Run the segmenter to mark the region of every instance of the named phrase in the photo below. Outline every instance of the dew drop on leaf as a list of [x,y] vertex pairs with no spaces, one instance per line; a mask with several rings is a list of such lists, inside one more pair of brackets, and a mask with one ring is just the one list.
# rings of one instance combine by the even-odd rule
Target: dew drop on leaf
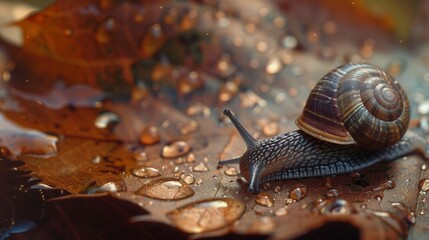
[[182,176],[181,174],[181,179],[189,185],[194,183],[195,182],[195,178],[191,175],[189,175],[183,174]]
[[297,184],[297,185],[289,190],[289,198],[294,199],[292,200],[298,201],[304,198],[307,194],[307,187],[305,185],[301,184]]
[[90,180],[86,185],[86,187],[80,192],[90,194],[106,192],[117,192],[126,191],[127,189],[126,184],[120,177],[110,176],[106,177],[104,176],[100,176]]
[[227,167],[227,168],[224,172],[226,175],[231,176],[236,176],[238,174],[236,169],[233,167]]
[[220,199],[207,199],[191,203],[174,210],[167,213],[167,217],[179,228],[184,231],[191,233],[198,233],[211,231],[223,228],[232,224],[241,217],[245,209],[245,205],[241,202],[235,199],[229,198],[222,198]]
[[204,165],[204,163],[200,163],[198,164],[195,166],[194,166],[192,170],[195,172],[205,172],[209,170],[207,167],[207,166]]
[[419,182],[418,186],[420,191],[424,191],[425,192],[429,190],[429,180],[427,179],[421,179]]
[[135,168],[131,170],[131,173],[135,176],[143,178],[151,178],[161,176],[161,174],[159,170],[155,168],[151,167],[142,167],[138,168]]
[[97,128],[102,129],[111,128],[116,124],[118,123],[120,119],[118,115],[115,113],[106,111],[99,114],[96,118],[94,123]]
[[142,149],[138,149],[133,152],[133,157],[135,161],[140,162],[147,161],[148,159],[146,152]]
[[355,212],[355,210],[351,204],[347,201],[343,199],[338,199],[330,198],[318,204],[319,209],[321,214],[323,215],[338,214],[350,214],[354,212]]
[[142,144],[149,145],[155,144],[159,142],[160,140],[160,134],[158,128],[157,128],[154,126],[148,126],[142,130],[140,137],[140,141]]
[[191,147],[184,141],[176,141],[166,145],[162,148],[162,154],[161,152],[162,157],[167,158],[173,158],[180,157],[185,155],[191,151]]
[[256,197],[255,202],[258,204],[262,206],[271,207],[274,205],[274,200],[270,194],[266,193],[261,193]]
[[143,186],[134,193],[151,198],[162,200],[178,200],[188,198],[193,196],[195,192],[182,180],[174,178],[159,178],[161,179],[156,179]]
[[326,193],[327,197],[334,198],[336,198],[340,195],[339,190],[335,189],[329,189]]
[[269,74],[277,74],[282,68],[282,64],[279,58],[275,57],[269,59],[266,66],[265,71]]

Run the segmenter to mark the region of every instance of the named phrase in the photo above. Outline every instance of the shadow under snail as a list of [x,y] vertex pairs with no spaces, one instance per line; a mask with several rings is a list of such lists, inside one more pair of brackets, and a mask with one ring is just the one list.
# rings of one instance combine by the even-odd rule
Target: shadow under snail
[[410,115],[410,109],[407,96],[398,83],[390,76],[380,69],[370,64],[346,64],[335,69],[323,77],[316,85],[311,92],[301,116],[295,121],[300,130],[285,133],[262,141],[255,140],[245,129],[229,109],[224,109],[223,113],[229,118],[247,145],[247,151],[240,157],[228,160],[221,161],[219,165],[239,163],[241,174],[249,184],[248,190],[253,193],[258,192],[260,184],[270,181],[334,175],[356,171],[382,161],[391,161],[403,156],[416,152],[429,160],[429,145],[422,132],[417,129],[407,131]]

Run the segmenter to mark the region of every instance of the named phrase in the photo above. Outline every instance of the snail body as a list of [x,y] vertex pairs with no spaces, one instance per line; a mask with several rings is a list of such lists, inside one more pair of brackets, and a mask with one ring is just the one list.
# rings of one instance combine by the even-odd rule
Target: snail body
[[248,191],[258,193],[260,184],[271,181],[333,175],[356,171],[381,161],[391,161],[405,155],[415,152],[421,153],[425,158],[429,158],[429,147],[423,135],[418,130],[407,130],[410,114],[409,104],[405,93],[396,81],[378,68],[368,64],[347,64],[337,68],[322,78],[311,92],[303,112],[296,122],[300,130],[289,132],[261,141],[255,140],[245,129],[229,109],[225,109],[223,113],[231,120],[247,145],[247,150],[241,157],[220,162],[220,165],[239,162],[241,174],[249,183]]

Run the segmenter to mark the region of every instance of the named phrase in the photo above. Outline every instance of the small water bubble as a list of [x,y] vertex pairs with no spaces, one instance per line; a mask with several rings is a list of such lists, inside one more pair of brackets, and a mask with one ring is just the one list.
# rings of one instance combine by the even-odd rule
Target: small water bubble
[[422,115],[426,115],[429,114],[429,100],[425,100],[427,101],[422,101],[419,105],[417,111],[418,109],[418,113]]
[[165,41],[166,40],[164,35],[160,24],[158,23],[154,23],[156,24],[152,25],[148,32],[144,35],[143,39],[140,45],[140,49],[142,53],[145,57],[147,57],[151,56],[162,47]]
[[183,174],[182,176],[181,174],[181,179],[189,185],[194,183],[195,182],[195,178],[191,175],[189,175]]
[[292,49],[296,47],[298,43],[297,39],[294,36],[288,35],[284,37],[283,36],[282,42],[283,46],[287,48]]
[[174,173],[176,173],[180,171],[180,169],[177,165],[173,170]]
[[277,185],[278,186],[275,186],[273,190],[275,193],[279,193],[281,191],[281,187]]
[[203,181],[202,179],[198,179],[196,183],[198,184],[196,185],[200,185],[204,182]]
[[96,118],[94,123],[97,128],[102,129],[109,129],[113,128],[113,126],[117,124],[120,120],[119,116],[115,113],[106,111],[99,114]]
[[256,47],[257,51],[262,52],[263,52],[267,51],[268,47],[268,44],[264,41],[259,41],[256,45]]
[[232,81],[228,82],[227,82],[223,85],[221,87],[218,93],[218,97],[219,101],[224,102],[224,103],[230,101],[233,97],[237,95],[239,88],[238,90],[238,85],[234,82],[230,82]]
[[142,149],[138,149],[133,152],[133,157],[135,161],[147,161],[148,159],[146,152]]
[[145,145],[151,145],[160,142],[160,134],[158,128],[154,126],[146,126],[142,131],[140,135],[140,142]]
[[96,30],[94,35],[97,42],[100,43],[104,44],[110,42],[111,35],[112,31],[116,28],[117,24],[115,19],[110,17],[111,18],[107,18]]
[[420,191],[425,191],[425,192],[429,190],[429,180],[424,178],[423,180],[422,178],[419,182],[418,186]]
[[192,153],[191,153],[187,155],[186,158],[186,162],[191,163],[195,162],[195,155]]
[[266,124],[263,127],[262,131],[265,136],[270,137],[274,136],[278,134],[280,130],[279,124],[276,122],[270,122]]
[[92,158],[91,161],[93,163],[97,164],[101,162],[102,158],[101,156],[96,156]]
[[289,190],[289,198],[290,198],[296,201],[299,201],[304,198],[307,194],[307,187],[304,185],[302,184],[298,184]]
[[169,212],[168,211],[167,216],[175,226],[184,231],[190,233],[198,233],[211,231],[223,228],[227,226],[231,226],[235,221],[241,217],[245,209],[245,205],[241,202],[235,199],[229,198],[219,198],[217,199],[211,199],[196,201]]
[[176,141],[166,145],[162,148],[161,156],[165,158],[173,158],[180,157],[185,155],[191,151],[191,147],[184,141]]
[[279,16],[277,18],[276,16],[273,20],[273,25],[277,28],[282,28],[284,27],[286,22],[284,18]]
[[193,171],[196,172],[205,172],[209,170],[203,163],[201,163],[197,164],[197,165],[193,167]]
[[151,167],[142,167],[138,168],[135,168],[131,170],[131,173],[135,176],[143,178],[151,178],[161,176],[161,174],[159,170],[155,168]]
[[396,187],[396,183],[394,181],[390,180],[387,181],[381,184],[377,187],[373,188],[373,191],[380,191],[385,190],[392,189]]
[[266,193],[261,193],[256,197],[255,202],[258,204],[262,206],[271,207],[274,205],[274,200],[270,194]]
[[138,190],[134,193],[151,198],[162,200],[178,200],[188,198],[194,196],[194,191],[182,180],[177,179],[173,178],[160,178],[154,180],[143,186]]
[[427,169],[427,163],[426,165],[425,163],[421,165],[421,170],[423,171]]
[[204,105],[201,103],[196,103],[194,104],[193,104],[186,109],[186,114],[189,116],[194,116],[201,115],[205,117],[206,117],[210,116],[211,112],[210,108],[209,107]]
[[339,194],[339,190],[335,189],[332,189],[328,190],[326,194],[327,196],[327,197],[331,198],[335,198],[339,197],[340,193]]
[[279,208],[274,211],[274,214],[277,216],[283,216],[287,214],[288,212],[288,207],[286,206]]
[[85,188],[80,192],[90,194],[106,192],[115,192],[126,191],[127,189],[125,182],[119,177],[109,176],[110,177],[100,176],[92,179],[87,183],[85,187]]
[[343,199],[338,199],[330,198],[320,203],[318,206],[322,215],[339,214],[350,214],[354,212],[355,212],[355,210],[351,204],[347,201]]
[[420,209],[419,213],[420,215],[424,215],[425,214],[425,210],[424,209]]
[[185,134],[183,135],[189,134],[195,132],[198,128],[198,123],[196,121],[192,120],[187,122],[181,124],[180,123],[178,127],[180,130],[181,134]]
[[268,74],[277,74],[282,68],[282,64],[279,58],[275,57],[273,57],[269,59],[266,65],[265,70]]
[[224,172],[226,175],[231,176],[236,176],[238,174],[236,169],[233,167],[227,167]]

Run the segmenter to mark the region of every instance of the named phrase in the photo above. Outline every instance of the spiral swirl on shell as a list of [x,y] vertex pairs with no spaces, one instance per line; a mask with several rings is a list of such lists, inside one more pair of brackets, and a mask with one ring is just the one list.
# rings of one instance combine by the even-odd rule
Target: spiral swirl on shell
[[399,84],[389,75],[380,69],[370,64],[347,64],[339,67],[324,76],[316,85],[311,92],[303,112],[296,122],[299,128],[309,134],[324,141],[340,144],[357,144],[364,148],[371,149],[381,149],[392,145],[399,141],[407,130],[410,116],[410,109],[407,97]]

